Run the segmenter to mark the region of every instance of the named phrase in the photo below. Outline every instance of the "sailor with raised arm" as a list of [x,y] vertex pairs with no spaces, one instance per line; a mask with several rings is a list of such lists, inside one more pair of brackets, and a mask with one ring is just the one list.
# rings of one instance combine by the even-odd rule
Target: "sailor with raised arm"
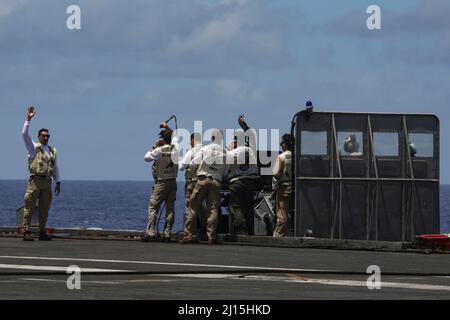
[[157,214],[162,203],[165,202],[166,208],[166,218],[162,240],[165,242],[170,242],[171,231],[174,223],[175,214],[174,210],[177,188],[176,180],[178,171],[178,140],[176,136],[172,138],[173,130],[168,127],[167,123],[164,122],[160,125],[164,130],[160,132],[161,137],[153,147],[152,150],[148,151],[144,158],[145,162],[153,162],[152,168],[154,180],[154,184],[150,199],[148,211],[148,222],[146,230],[146,234],[142,240],[145,242],[157,240],[156,227]]
[[32,119],[36,114],[34,106],[30,106],[27,111],[27,117],[22,132],[23,139],[28,153],[28,162],[29,178],[28,187],[24,199],[25,207],[24,205],[23,226],[24,232],[23,241],[34,241],[31,231],[31,218],[38,200],[39,202],[39,240],[46,241],[53,239],[46,233],[46,224],[49,210],[52,200],[51,180],[52,178],[56,181],[55,194],[59,195],[61,188],[61,184],[57,162],[57,153],[55,148],[47,145],[50,137],[48,129],[43,129],[39,130],[38,137],[39,142],[33,142],[29,134],[29,126]]
[[229,207],[232,219],[232,228],[231,233],[238,235],[254,235],[254,229],[253,223],[254,217],[254,193],[258,186],[260,178],[256,155],[256,142],[252,133],[252,129],[248,126],[244,120],[244,116],[242,114],[238,120],[242,129],[235,130],[233,143],[229,148],[229,155],[233,158],[233,162],[229,167],[227,175],[229,182],[229,188],[230,194],[229,203]]

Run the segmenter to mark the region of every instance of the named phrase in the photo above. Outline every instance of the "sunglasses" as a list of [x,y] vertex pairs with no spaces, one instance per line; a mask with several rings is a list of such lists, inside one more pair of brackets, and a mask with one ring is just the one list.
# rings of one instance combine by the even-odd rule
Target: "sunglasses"
[[50,135],[40,135],[40,137],[49,139],[50,137]]

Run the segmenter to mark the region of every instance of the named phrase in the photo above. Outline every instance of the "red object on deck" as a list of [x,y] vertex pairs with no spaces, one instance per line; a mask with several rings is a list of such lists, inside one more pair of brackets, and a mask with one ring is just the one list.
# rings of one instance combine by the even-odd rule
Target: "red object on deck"
[[424,234],[426,235],[422,235],[416,236],[416,239],[415,243],[420,246],[422,247],[429,248],[437,248],[446,250],[450,250],[450,237],[444,234]]

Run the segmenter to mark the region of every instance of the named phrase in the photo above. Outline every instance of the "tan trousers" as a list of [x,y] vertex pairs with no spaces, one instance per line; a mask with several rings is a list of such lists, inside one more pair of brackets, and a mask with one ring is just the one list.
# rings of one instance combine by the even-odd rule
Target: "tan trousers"
[[208,239],[215,239],[218,225],[218,214],[220,202],[220,192],[221,184],[216,180],[203,177],[199,177],[193,191],[190,199],[188,216],[185,223],[184,234],[185,237],[195,237],[197,225],[197,212],[203,201],[206,197],[207,207],[207,231]]
[[150,198],[150,202],[148,210],[148,222],[146,230],[148,236],[153,237],[156,235],[156,225],[157,215],[159,211],[161,204],[165,201],[166,211],[166,216],[164,228],[164,237],[170,237],[171,230],[174,223],[174,206],[176,198],[177,187],[176,180],[172,179],[173,180],[165,180],[156,182],[154,186],[153,185],[153,190]]
[[287,234],[289,216],[291,195],[292,191],[292,185],[282,185],[278,187],[276,196],[277,212],[276,211],[277,221],[273,235],[275,237],[285,237]]
[[23,200],[25,204],[23,218],[23,225],[24,231],[30,231],[32,215],[34,211],[36,206],[37,200],[39,200],[39,229],[42,233],[46,231],[46,224],[51,203],[52,199],[51,181],[40,177],[34,176],[30,177],[27,190]]
[[[190,200],[197,181],[186,181],[185,186],[185,215],[183,220],[183,224],[184,226],[189,215],[190,207]],[[200,226],[205,226],[207,221],[206,214],[206,209],[202,201],[197,209],[197,216],[198,222]]]

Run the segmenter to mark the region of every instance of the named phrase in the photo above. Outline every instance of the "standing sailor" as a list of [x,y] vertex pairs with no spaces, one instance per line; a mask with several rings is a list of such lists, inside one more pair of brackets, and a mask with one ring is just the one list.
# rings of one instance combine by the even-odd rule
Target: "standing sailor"
[[48,129],[40,129],[38,135],[39,143],[32,141],[29,135],[29,126],[32,119],[36,114],[34,107],[30,106],[27,111],[27,119],[25,122],[22,133],[23,139],[28,152],[28,157],[29,181],[27,190],[24,199],[25,204],[23,217],[24,241],[30,241],[34,240],[31,234],[30,228],[32,215],[38,200],[39,200],[39,240],[46,241],[53,239],[46,233],[46,224],[48,216],[48,212],[51,205],[52,199],[51,181],[52,176],[56,183],[55,192],[59,196],[61,184],[57,162],[57,153],[55,148],[47,145],[50,137]]
[[290,207],[290,203],[292,195],[292,153],[293,141],[292,136],[288,134],[284,134],[280,144],[283,152],[277,157],[273,170],[273,176],[277,186],[276,195],[276,211],[277,221],[273,236],[276,237],[283,237],[287,235],[288,224]]
[[197,210],[205,198],[207,202],[207,228],[208,244],[218,244],[216,236],[219,214],[221,182],[227,168],[226,162],[227,152],[223,145],[223,135],[220,129],[214,129],[212,133],[212,143],[201,148],[200,150],[191,162],[191,166],[199,166],[196,174],[197,182],[191,195],[189,215],[186,220],[184,228],[184,236],[180,243],[184,244],[198,241],[195,236],[196,232]]
[[[196,184],[197,180],[196,171],[199,167],[191,164],[192,160],[193,160],[202,147],[201,140],[201,133],[191,133],[191,149],[188,150],[180,163],[180,171],[186,170],[185,171],[185,215],[183,221],[183,225],[185,224],[188,216],[189,216],[190,204],[190,200],[191,196]],[[206,224],[206,214],[205,209],[202,202],[197,211],[197,216],[199,221],[194,221],[194,223],[198,223],[202,226]]]
[[166,219],[164,227],[163,242],[169,242],[172,228],[174,221],[174,207],[176,198],[177,186],[176,181],[178,169],[178,141],[176,136],[172,137],[173,132],[164,121],[160,126],[165,129],[160,133],[162,139],[158,140],[159,145],[154,145],[153,149],[149,151],[143,159],[147,162],[154,162],[152,167],[154,180],[154,184],[148,211],[148,224],[146,230],[146,234],[142,240],[145,242],[157,240],[156,233],[156,222],[159,209],[164,200],[166,208]]
[[249,131],[251,130],[244,121],[243,114],[239,118],[239,122],[243,130],[235,130],[233,148],[229,151],[229,155],[233,158],[233,163],[230,165],[228,173],[230,197],[229,200],[229,207],[232,219],[232,234],[243,235],[254,235],[254,192],[257,188],[260,179],[256,156],[255,157],[256,147],[249,143]]

